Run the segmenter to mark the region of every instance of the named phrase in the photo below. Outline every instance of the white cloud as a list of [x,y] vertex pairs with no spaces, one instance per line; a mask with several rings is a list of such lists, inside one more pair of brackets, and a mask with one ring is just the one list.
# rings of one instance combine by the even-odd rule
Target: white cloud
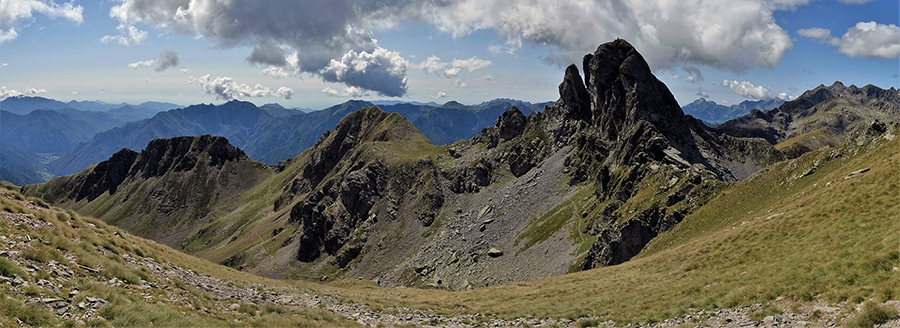
[[893,24],[882,24],[872,21],[870,22],[859,22],[855,26],[848,28],[847,32],[839,38],[831,36],[831,31],[827,29],[817,28],[802,29],[797,31],[799,35],[813,39],[821,43],[837,46],[839,52],[850,57],[871,58],[884,58],[893,59],[900,58],[900,27]]
[[722,81],[722,86],[731,88],[736,94],[752,99],[759,100],[771,98],[769,91],[766,87],[762,86],[754,86],[751,82],[745,81],[741,82],[737,81],[730,81],[726,79]]
[[144,61],[140,61],[129,64],[128,63],[128,67],[129,67],[136,70],[137,68],[142,67],[147,67],[152,66],[155,62],[155,60],[146,60]]
[[25,91],[26,96],[27,95],[35,95],[48,92],[47,91],[47,90],[42,88],[38,89],[34,88],[30,88]]
[[517,53],[523,46],[523,42],[521,37],[514,37],[506,40],[506,42],[502,45],[492,45],[487,48],[491,53],[496,54],[502,53],[513,54]]
[[148,32],[139,29],[134,26],[128,26],[120,25],[116,28],[120,31],[119,35],[105,35],[100,40],[101,44],[106,44],[114,42],[124,46],[139,45],[148,36]]
[[361,88],[374,91],[381,95],[395,97],[406,95],[407,89],[406,71],[409,66],[409,62],[402,58],[398,52],[391,51],[378,47],[371,52],[362,51],[358,52],[351,50],[344,54],[339,61],[333,59],[319,72],[325,81],[343,83],[351,87]]
[[74,95],[78,95],[78,92],[76,91],[74,91],[70,94]]
[[450,78],[456,77],[460,72],[461,70],[465,69],[470,72],[482,69],[489,66],[493,63],[489,60],[485,60],[474,57],[465,60],[455,59],[449,63],[442,62],[438,56],[430,56],[425,60],[418,64],[411,66],[416,69],[419,69],[428,74],[443,73],[445,77]]
[[336,89],[330,87],[326,87],[320,92],[324,93],[329,96],[334,97],[341,97],[339,93]]
[[26,95],[36,95],[48,92],[43,88],[29,88],[23,93],[13,89],[9,89],[5,86],[0,88],[0,99],[4,99],[8,97],[14,97]]
[[291,99],[293,97],[294,91],[293,89],[283,86],[281,87],[279,87],[279,88],[274,94],[287,100]]
[[72,22],[76,25],[80,25],[83,21],[83,7],[79,6],[74,6],[71,2],[60,5],[52,1],[26,0],[4,0],[0,5],[0,27],[8,28],[5,32],[0,28],[0,44],[16,39],[18,35],[16,28],[22,21],[33,21],[35,12],[51,18],[64,18]]
[[14,97],[22,95],[21,93],[17,91],[12,89],[8,89],[8,88],[4,86],[5,87],[0,87],[0,98]]
[[831,38],[831,31],[827,29],[821,28],[810,28],[806,29],[801,29],[796,32],[802,36],[815,39],[820,41],[824,41],[828,42]]
[[261,71],[260,74],[269,76],[275,79],[280,79],[289,77],[289,73],[285,71],[282,67],[273,66],[269,66]]
[[9,63],[2,63],[2,67],[3,65],[4,67],[9,65],[7,64]]
[[[641,51],[653,68],[671,67],[683,63],[711,66],[720,69],[738,71],[753,67],[774,67],[792,44],[787,33],[776,24],[773,16],[774,4],[759,0],[665,1],[617,0],[605,1],[578,1],[534,0],[523,2],[504,0],[485,0],[481,1],[446,1],[447,5],[436,10],[422,12],[422,19],[429,21],[439,29],[458,37],[483,29],[493,29],[508,40],[523,39],[539,45],[549,45],[551,50],[544,59],[549,63],[564,66],[570,63],[580,63],[583,54],[594,51],[599,43],[619,37],[627,39]],[[494,52],[502,51],[499,47],[493,47]]]
[[460,79],[455,79],[454,84],[459,88],[465,88],[469,85]]
[[329,87],[325,87],[321,92],[331,97],[344,98],[358,98],[370,95],[363,89],[356,87],[349,86],[345,87],[343,93],[339,93],[336,89]]
[[293,89],[283,86],[279,88],[273,93],[270,89],[259,84],[252,86],[245,84],[235,82],[231,77],[218,77],[212,80],[208,74],[195,79],[192,75],[187,82],[190,84],[197,83],[200,87],[201,93],[212,96],[218,99],[226,100],[239,99],[246,97],[280,97],[286,99],[291,99],[294,93]]
[[430,98],[436,100],[440,99],[445,98],[449,95],[448,94],[442,91],[439,91],[436,95],[430,96]]
[[190,71],[190,69],[188,68],[184,68],[180,69],[180,72],[184,74],[188,74]]

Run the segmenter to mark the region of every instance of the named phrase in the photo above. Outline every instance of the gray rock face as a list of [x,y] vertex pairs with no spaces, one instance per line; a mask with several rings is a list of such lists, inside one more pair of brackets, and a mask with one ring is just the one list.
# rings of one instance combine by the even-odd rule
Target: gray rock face
[[497,120],[495,124],[499,130],[499,136],[502,141],[507,141],[517,136],[521,135],[525,128],[526,122],[526,117],[514,106],[506,110]]

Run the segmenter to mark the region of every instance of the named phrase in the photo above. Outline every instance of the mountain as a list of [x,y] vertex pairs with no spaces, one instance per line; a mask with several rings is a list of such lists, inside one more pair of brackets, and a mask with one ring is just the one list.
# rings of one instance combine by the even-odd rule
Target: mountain
[[67,107],[81,111],[92,112],[104,112],[114,108],[125,106],[128,105],[124,103],[120,104],[112,104],[101,101],[77,101],[73,100],[66,103]]
[[856,138],[868,135],[884,133],[887,127],[900,121],[900,90],[893,88],[887,90],[871,85],[860,88],[853,85],[848,87],[837,81],[830,86],[821,85],[814,89],[805,92],[794,100],[786,102],[778,108],[763,111],[753,110],[748,115],[731,120],[720,125],[717,130],[730,135],[742,137],[760,137],[795,157],[805,152],[827,146],[835,146]]
[[0,114],[0,136],[6,142],[16,146],[22,150],[33,153],[46,153],[60,155],[73,148],[79,143],[88,140],[99,131],[94,125],[81,120],[76,120],[66,114],[52,110],[36,110],[24,115],[18,115],[2,110]]
[[325,109],[304,114],[294,115],[271,120],[258,127],[253,134],[242,147],[253,158],[265,163],[274,164],[295,156],[315,143],[322,134],[337,123],[343,117],[355,111],[372,106],[372,104],[364,101],[352,100],[342,104],[336,105]]
[[89,140],[77,146],[50,164],[51,171],[61,175],[72,174],[101,161],[123,148],[134,149],[141,149],[150,141],[157,138],[169,138],[179,136],[193,136],[207,134],[224,136],[238,144],[246,142],[254,132],[257,125],[273,117],[251,103],[234,100],[221,105],[203,104],[161,112],[149,119],[128,123],[121,127],[98,133]]
[[25,115],[34,110],[40,109],[55,110],[70,108],[66,103],[46,98],[40,97],[17,96],[15,97],[9,97],[1,101],[0,102],[0,109],[8,112],[20,115]]
[[274,117],[285,117],[295,115],[302,115],[307,112],[299,109],[288,109],[276,103],[270,103],[259,107]]
[[9,143],[4,139],[0,139],[0,181],[7,181],[19,186],[29,184],[44,182],[45,172],[45,168],[39,156],[31,152],[23,150],[14,145]]
[[767,110],[775,108],[786,102],[779,98],[774,98],[755,101],[747,100],[735,105],[729,106],[719,105],[712,101],[708,101],[702,97],[681,108],[686,114],[691,115],[709,125],[716,126],[726,121],[748,114],[752,109],[763,110]]
[[242,193],[273,172],[267,165],[252,161],[240,150],[231,145],[225,138],[204,135],[196,137],[179,137],[168,139],[154,139],[139,153],[126,149],[119,150],[108,159],[77,174],[55,179],[42,185],[35,191],[54,203],[65,204],[79,211],[102,219],[146,238],[150,238],[174,247],[178,245],[186,235],[196,232],[195,228],[211,221],[220,213],[238,208],[240,203],[233,201]]

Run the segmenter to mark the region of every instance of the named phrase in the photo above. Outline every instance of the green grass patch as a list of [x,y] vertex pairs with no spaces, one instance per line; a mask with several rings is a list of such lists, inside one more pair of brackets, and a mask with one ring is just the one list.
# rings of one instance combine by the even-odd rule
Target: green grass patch
[[11,277],[17,275],[20,277],[26,277],[25,271],[15,263],[11,261],[6,259],[0,258],[0,274],[7,277]]
[[866,301],[863,305],[862,311],[854,317],[848,321],[847,326],[849,328],[870,328],[876,325],[884,324],[898,316],[898,312],[895,308],[884,305],[880,305],[870,301]]

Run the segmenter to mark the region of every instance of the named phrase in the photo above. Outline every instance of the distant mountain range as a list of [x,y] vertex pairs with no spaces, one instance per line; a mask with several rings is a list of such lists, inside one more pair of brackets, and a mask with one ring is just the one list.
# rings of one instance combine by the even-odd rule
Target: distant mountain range
[[[209,134],[227,137],[231,143],[244,149],[251,158],[271,164],[293,157],[314,144],[324,132],[331,128],[343,117],[357,110],[373,106],[372,102],[353,100],[321,110],[308,112],[295,108],[289,109],[277,104],[268,104],[258,107],[249,102],[233,101],[221,105],[201,104],[159,112],[160,108],[177,107],[173,104],[149,102],[134,106],[126,104],[115,105],[102,102],[62,102],[40,97],[10,97],[0,103],[0,108],[4,108],[2,130],[5,141],[22,151],[49,155],[53,162],[37,165],[40,175],[29,172],[20,172],[13,168],[33,168],[32,163],[16,163],[13,159],[0,164],[7,169],[0,179],[14,175],[34,178],[17,181],[24,183],[42,182],[36,177],[72,174],[107,158],[122,148],[140,149],[153,139]],[[442,145],[470,138],[483,128],[491,125],[503,111],[514,105],[526,113],[541,111],[552,102],[534,104],[511,99],[497,99],[476,105],[466,105],[453,101],[440,105],[433,103],[379,101],[382,110],[398,113],[410,120],[435,144]]]
[[696,118],[711,126],[716,126],[726,121],[740,117],[749,113],[751,109],[766,110],[776,108],[786,101],[779,98],[774,98],[755,101],[746,100],[738,104],[729,106],[721,105],[703,98],[700,98],[682,108],[685,114],[691,115]]

